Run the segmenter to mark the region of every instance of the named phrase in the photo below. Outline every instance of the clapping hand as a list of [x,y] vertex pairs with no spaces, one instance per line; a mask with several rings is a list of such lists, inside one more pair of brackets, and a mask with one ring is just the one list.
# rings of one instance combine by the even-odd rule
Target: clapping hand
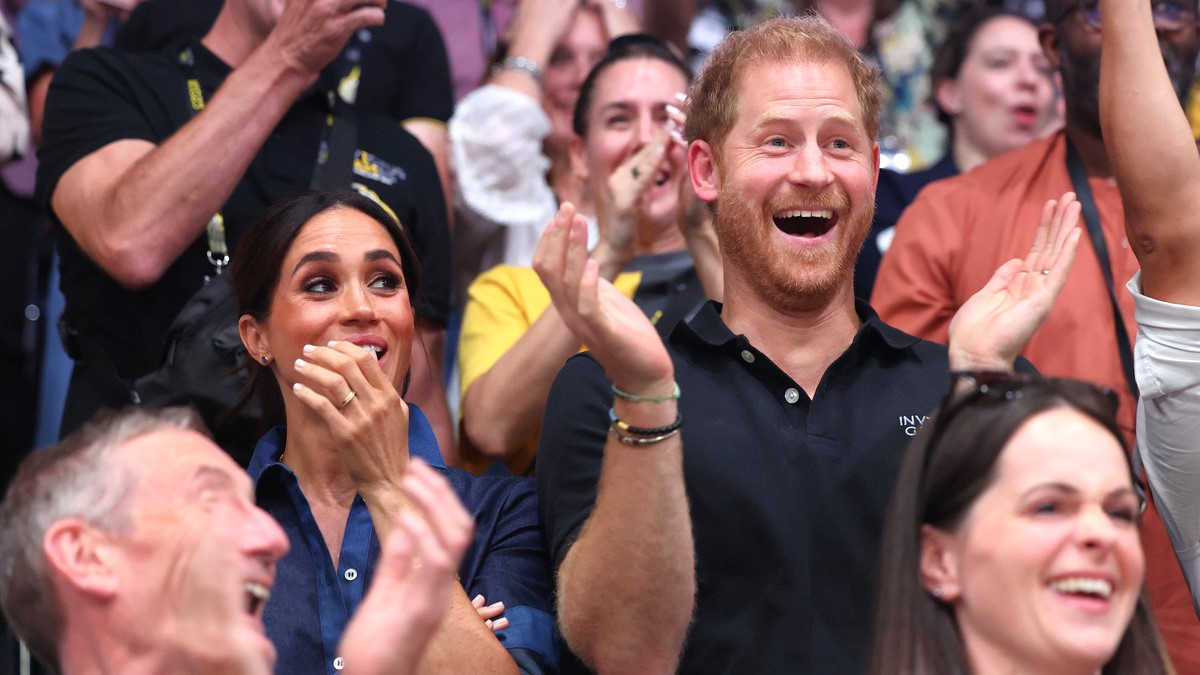
[[1021,350],[1046,318],[1065,283],[1073,263],[1081,231],[1077,226],[1081,208],[1073,193],[1065,193],[1059,201],[1051,200],[1044,206],[1034,242],[1026,258],[1010,260],[1000,267],[985,286],[968,300],[956,313],[949,327],[950,361],[952,370],[988,369],[1009,370]]

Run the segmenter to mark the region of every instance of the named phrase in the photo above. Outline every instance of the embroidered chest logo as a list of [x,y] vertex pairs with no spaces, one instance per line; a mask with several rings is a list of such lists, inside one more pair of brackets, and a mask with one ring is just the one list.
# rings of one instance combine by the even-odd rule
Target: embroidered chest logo
[[361,177],[383,183],[390,186],[395,184],[397,180],[406,180],[407,176],[403,168],[392,165],[366,151],[358,150],[353,163],[353,173]]
[[899,424],[906,435],[910,437],[914,436],[924,423],[929,419],[929,415],[898,415]]

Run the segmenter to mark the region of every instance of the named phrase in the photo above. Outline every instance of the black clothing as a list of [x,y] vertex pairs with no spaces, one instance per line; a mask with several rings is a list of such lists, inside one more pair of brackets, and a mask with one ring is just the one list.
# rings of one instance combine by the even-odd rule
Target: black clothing
[[[448,59],[441,33],[426,10],[408,3],[391,0],[386,7],[385,24],[367,30],[371,38],[362,46],[362,79],[355,108],[364,116],[380,115],[399,121],[415,118],[427,118],[442,122],[448,121],[453,111],[454,99]],[[225,0],[148,0],[138,6],[117,33],[114,46],[119,50],[157,52],[196,40],[208,32]]]
[[884,251],[880,249],[879,240],[881,234],[890,245],[892,231],[901,215],[924,186],[932,182],[954,176],[960,173],[949,151],[938,163],[925,170],[906,174],[886,169],[880,170],[876,193],[876,210],[871,229],[860,252],[855,269],[855,296],[864,299],[870,298]]
[[[191,119],[185,84],[187,73],[175,53],[127,54],[105,48],[72,53],[56,73],[47,102],[38,178],[38,197],[47,206],[62,175],[77,161],[113,141],[139,138],[159,144]],[[58,233],[66,322],[110,356],[121,378],[129,381],[155,368],[161,362],[166,331],[174,317],[212,271],[206,257],[207,239],[202,233],[150,288],[134,291],[121,286],[84,254],[50,209]],[[411,235],[423,269],[420,294],[414,307],[416,314],[444,325],[449,308],[450,246],[443,196],[431,155],[393,120],[372,117],[358,123],[358,149],[353,180],[375,191],[393,209]],[[222,209],[231,255],[239,255],[236,246],[243,231],[268,204],[303,191],[309,187],[327,109],[323,93],[314,88],[301,95],[273,132]],[[90,417],[98,407],[128,405],[130,392],[111,380],[111,369],[77,362],[64,416],[64,433]],[[194,45],[195,69],[206,100],[210,100],[231,69],[198,43]],[[208,155],[191,159],[200,163],[221,162],[222,150],[216,146]]]
[[[678,324],[668,343],[682,394],[679,403],[683,423],[684,469],[695,539],[698,589],[696,612],[679,672],[730,673],[859,673],[865,669],[883,517],[902,455],[913,434],[939,402],[947,386],[947,348],[908,335],[884,324],[866,303],[857,304],[863,323],[851,346],[825,371],[814,400],[744,337],[733,335],[721,320],[716,303],[707,303],[691,321]],[[537,474],[539,501],[554,563],[559,566],[593,508],[613,396],[601,367],[586,353],[569,360],[550,391],[539,443]]]

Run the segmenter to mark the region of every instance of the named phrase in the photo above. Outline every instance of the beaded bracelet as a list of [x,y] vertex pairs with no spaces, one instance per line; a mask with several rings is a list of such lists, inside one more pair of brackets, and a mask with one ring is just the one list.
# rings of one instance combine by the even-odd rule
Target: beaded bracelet
[[616,414],[614,409],[610,408],[609,415],[611,425],[615,425],[622,433],[638,436],[656,436],[669,433],[680,429],[682,425],[682,419],[679,413],[671,424],[665,426],[650,428],[634,427],[619,419]]
[[654,397],[646,397],[640,396],[626,392],[620,389],[614,384],[611,387],[613,394],[624,400],[635,403],[645,402],[656,403],[662,403],[668,400],[677,399],[681,397],[681,391],[677,382],[673,382],[674,388],[672,393],[667,395]]
[[660,442],[680,433],[680,429],[678,428],[666,433],[660,435],[648,437],[623,435],[615,424],[610,426],[610,433],[621,442],[628,445],[646,445]]

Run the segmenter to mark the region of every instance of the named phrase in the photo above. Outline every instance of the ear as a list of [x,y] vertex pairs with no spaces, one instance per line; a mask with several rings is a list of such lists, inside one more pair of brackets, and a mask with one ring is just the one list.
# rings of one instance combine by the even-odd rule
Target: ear
[[696,195],[705,202],[715,202],[720,192],[720,178],[716,158],[710,145],[704,140],[698,139],[689,144],[687,157],[691,182]]
[[958,562],[955,536],[925,523],[920,529],[920,569],[921,583],[930,594],[947,603],[954,603],[961,596],[961,588],[958,576]]
[[957,115],[962,112],[962,104],[960,87],[956,81],[951,79],[942,79],[936,84],[934,92],[934,97],[939,107],[947,114],[952,116]]
[[1061,66],[1061,62],[1058,45],[1059,39],[1056,26],[1049,24],[1043,24],[1039,26],[1038,37],[1044,54],[1048,60],[1052,68],[1057,71]]
[[874,168],[873,193],[878,191],[878,181],[880,169],[880,161],[881,155],[880,146],[878,142],[873,143],[873,164]]
[[54,570],[72,586],[82,592],[105,600],[113,598],[119,589],[119,580],[112,563],[115,553],[104,533],[77,518],[67,518],[50,525],[43,539],[43,549],[49,567]]
[[252,360],[260,361],[262,355],[273,355],[265,329],[258,321],[248,314],[244,314],[239,317],[238,323],[239,335]]
[[589,174],[585,158],[583,139],[576,135],[572,135],[568,142],[568,151],[570,160],[571,168],[576,177],[584,181],[588,179]]

